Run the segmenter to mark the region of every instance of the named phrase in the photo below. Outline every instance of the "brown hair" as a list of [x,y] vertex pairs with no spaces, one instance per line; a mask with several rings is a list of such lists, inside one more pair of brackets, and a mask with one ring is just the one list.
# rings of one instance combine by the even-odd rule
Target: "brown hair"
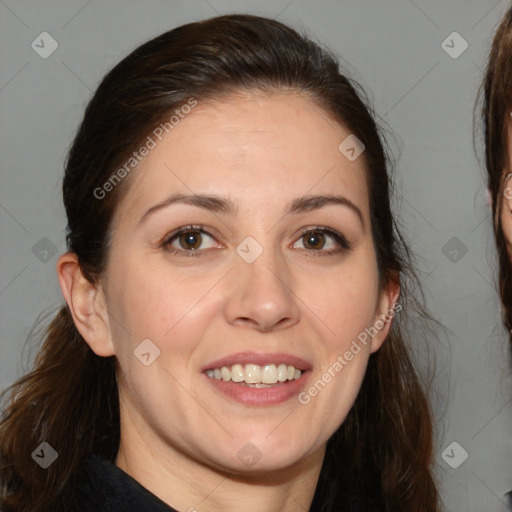
[[[413,276],[409,253],[390,212],[389,156],[363,89],[340,73],[338,59],[305,36],[276,21],[248,15],[232,15],[184,25],[159,36],[136,49],[105,76],[91,100],[67,158],[63,190],[69,232],[67,239],[69,250],[77,254],[84,275],[92,282],[101,278],[109,248],[109,225],[122,191],[129,185],[127,178],[99,201],[93,193],[119,168],[159,122],[192,97],[198,100],[217,99],[247,88],[272,92],[284,88],[297,91],[345,126],[365,144],[364,158],[370,201],[372,231],[382,286],[401,275],[401,303],[405,311],[395,318],[384,346],[370,357],[362,388],[346,420],[329,441],[312,508],[328,511],[341,510],[351,489],[356,489],[367,501],[368,509],[383,512],[437,511],[439,498],[432,471],[433,457],[432,415],[425,390],[410,357],[402,323],[415,302],[408,298],[407,278]],[[64,511],[72,501],[73,478],[83,461],[94,452],[114,462],[119,444],[119,408],[114,357],[98,358],[76,330],[68,306],[63,307],[47,328],[43,344],[31,372],[14,383],[0,423],[0,471],[2,511]],[[45,471],[31,460],[31,453],[42,440],[57,448],[59,458]]]
[[512,268],[501,221],[501,211],[503,203],[504,185],[504,170],[511,167],[508,161],[507,142],[507,124],[509,116],[508,112],[512,111],[512,8],[510,8],[500,23],[493,40],[485,74],[479,93],[482,103],[481,113],[484,132],[485,154],[485,161],[487,172],[487,186],[490,191],[492,202],[493,229],[498,253],[499,275],[499,292],[503,306],[502,315],[503,322],[509,333],[509,339],[512,347]]

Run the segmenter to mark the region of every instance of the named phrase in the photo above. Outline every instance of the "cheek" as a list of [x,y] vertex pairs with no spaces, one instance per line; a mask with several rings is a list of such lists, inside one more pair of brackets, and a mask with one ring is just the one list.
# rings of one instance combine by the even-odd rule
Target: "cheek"
[[[122,258],[117,257],[116,264],[109,267],[109,311],[111,315],[111,327],[118,357],[132,357],[134,349],[145,339],[151,339],[163,354],[172,346],[172,353],[186,356],[191,353],[212,321],[226,306],[234,289],[230,279],[218,284],[220,271],[193,273],[190,268],[185,271],[157,258],[130,257],[129,252],[125,250]],[[300,321],[313,326],[324,342],[321,351],[341,350],[373,321],[378,292],[378,277],[373,246],[369,242],[356,254],[350,255],[344,263],[330,267],[318,265],[316,269],[312,262],[303,267],[299,265],[291,269],[294,295],[302,312]]]
[[354,264],[346,267],[324,279],[320,288],[316,293],[316,303],[314,310],[326,325],[330,334],[329,338],[331,347],[340,350],[354,339],[363,331],[373,323],[378,301],[378,275],[376,264],[370,259],[359,258]]
[[[160,350],[161,363],[172,356],[172,361],[180,361],[180,369],[189,358],[206,327],[212,311],[220,308],[215,293],[207,292],[213,288],[215,280],[212,276],[204,276],[195,280],[178,276],[176,270],[165,266],[152,267],[141,263],[131,265],[127,263],[119,265],[112,275],[112,283],[117,283],[112,288],[109,299],[110,305],[111,327],[116,348],[116,354],[122,361],[122,366],[134,364],[133,352],[142,341],[148,339]],[[206,296],[209,300],[200,300]]]

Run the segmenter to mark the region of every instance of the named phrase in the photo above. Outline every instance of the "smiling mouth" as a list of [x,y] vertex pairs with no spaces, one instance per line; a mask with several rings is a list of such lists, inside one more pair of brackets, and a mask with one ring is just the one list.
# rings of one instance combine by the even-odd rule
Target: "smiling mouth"
[[210,378],[227,382],[231,382],[253,388],[265,388],[278,386],[290,381],[298,380],[302,376],[303,371],[294,367],[293,365],[282,364],[268,364],[264,365],[250,364],[234,364],[231,366],[223,366],[219,368],[207,369],[204,373]]

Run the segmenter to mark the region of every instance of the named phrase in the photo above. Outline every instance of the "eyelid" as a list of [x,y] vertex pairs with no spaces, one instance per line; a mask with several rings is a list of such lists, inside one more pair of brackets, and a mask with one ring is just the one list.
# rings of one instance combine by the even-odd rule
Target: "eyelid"
[[333,255],[352,250],[352,245],[345,236],[345,235],[334,229],[323,226],[310,226],[301,231],[300,235],[298,237],[297,241],[304,237],[307,234],[311,232],[319,232],[334,239],[338,246],[338,249],[324,250],[301,249],[307,252],[314,256],[327,255]]
[[[300,233],[295,240],[294,244],[310,232],[319,232],[332,238],[339,247],[336,249],[325,250],[303,249],[300,250],[314,256],[326,256],[338,254],[352,250],[352,245],[343,234],[334,229],[323,226],[311,226],[301,229]],[[181,234],[189,232],[199,232],[208,236],[215,240],[217,236],[212,234],[202,225],[187,225],[179,228],[166,235],[159,244],[165,250],[176,255],[191,256],[201,256],[207,251],[212,249],[193,249],[189,250],[172,248],[171,243],[178,238]]]
[[[188,225],[180,227],[165,235],[159,244],[162,247],[170,252],[174,252],[171,243],[181,235],[185,233],[192,232],[192,233],[199,232],[202,234],[204,234],[217,241],[217,236],[211,233],[202,225]],[[192,250],[176,249],[176,252],[185,253],[195,253],[204,252],[204,250]],[[171,247],[171,249],[167,249],[167,247]]]

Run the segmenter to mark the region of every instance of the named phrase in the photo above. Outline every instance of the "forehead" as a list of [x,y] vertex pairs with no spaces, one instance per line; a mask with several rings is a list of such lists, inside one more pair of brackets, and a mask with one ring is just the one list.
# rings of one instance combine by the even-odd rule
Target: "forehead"
[[296,92],[274,93],[246,93],[216,101],[201,102],[188,114],[183,116],[173,128],[159,138],[152,134],[155,146],[133,172],[133,176],[119,213],[123,217],[134,215],[173,192],[194,193],[213,193],[228,196],[241,205],[251,205],[256,199],[266,198],[266,206],[287,203],[289,198],[318,193],[341,193],[358,204],[366,218],[369,214],[364,154],[351,162],[338,147],[351,133],[330,116],[310,98]]

